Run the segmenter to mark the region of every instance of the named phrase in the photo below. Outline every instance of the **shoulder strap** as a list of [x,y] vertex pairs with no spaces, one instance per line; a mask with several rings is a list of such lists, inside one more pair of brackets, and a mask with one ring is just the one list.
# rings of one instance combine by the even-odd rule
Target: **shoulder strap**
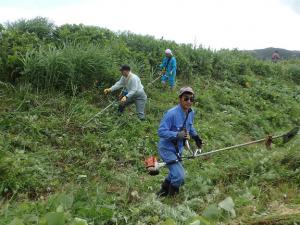
[[169,64],[170,60],[171,62],[172,55],[171,57],[167,59],[167,62],[165,67],[167,68]]
[[[181,158],[179,154],[179,151],[178,142],[176,138],[175,140],[171,141],[175,148],[176,152],[176,156],[179,161],[181,161]],[[186,115],[183,125],[182,124],[181,130],[185,128],[186,126],[186,122],[188,118],[189,114],[189,113],[193,110],[189,109]]]

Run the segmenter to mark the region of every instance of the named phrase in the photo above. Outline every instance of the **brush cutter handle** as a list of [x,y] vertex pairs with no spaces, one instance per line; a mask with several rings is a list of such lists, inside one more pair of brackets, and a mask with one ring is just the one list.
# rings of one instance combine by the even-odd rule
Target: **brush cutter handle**
[[185,145],[189,151],[190,149],[191,151],[190,145],[188,139],[185,139]]

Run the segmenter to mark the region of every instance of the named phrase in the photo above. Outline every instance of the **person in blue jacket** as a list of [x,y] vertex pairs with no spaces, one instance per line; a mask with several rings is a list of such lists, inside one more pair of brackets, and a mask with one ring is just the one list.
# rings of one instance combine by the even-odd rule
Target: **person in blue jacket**
[[175,83],[176,72],[177,66],[176,59],[173,55],[171,50],[170,49],[166,49],[165,52],[165,57],[164,57],[161,65],[160,66],[160,67],[162,71],[162,76],[161,80],[164,87],[166,86],[166,85],[167,80],[171,89],[174,89]]
[[[191,138],[195,140],[197,147],[201,149],[202,145],[202,141],[193,126],[194,113],[191,107],[194,101],[194,90],[190,87],[182,87],[179,92],[179,104],[176,106],[168,110],[164,115],[159,127],[158,132],[160,139],[158,146],[159,155],[165,163],[166,162],[169,172],[168,176],[165,179],[162,184],[159,192],[157,192],[157,196],[172,196],[176,195],[179,191],[180,186],[184,183],[185,175],[184,169],[181,163],[181,158],[185,141]],[[179,159],[179,162],[173,162]]]

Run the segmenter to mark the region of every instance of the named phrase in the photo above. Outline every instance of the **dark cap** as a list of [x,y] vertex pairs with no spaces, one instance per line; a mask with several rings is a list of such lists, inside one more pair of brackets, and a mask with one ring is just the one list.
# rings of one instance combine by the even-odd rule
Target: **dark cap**
[[194,92],[192,88],[190,87],[182,87],[179,91],[179,97],[180,97],[185,93],[190,93],[194,95]]
[[131,69],[129,65],[122,65],[120,69],[120,71],[130,71]]

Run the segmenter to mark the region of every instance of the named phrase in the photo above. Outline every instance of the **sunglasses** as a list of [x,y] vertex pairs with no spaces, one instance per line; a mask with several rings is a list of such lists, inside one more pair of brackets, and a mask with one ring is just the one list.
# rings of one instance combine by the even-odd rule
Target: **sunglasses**
[[184,98],[183,96],[183,100],[186,101],[194,102],[194,97],[189,97],[185,96]]

